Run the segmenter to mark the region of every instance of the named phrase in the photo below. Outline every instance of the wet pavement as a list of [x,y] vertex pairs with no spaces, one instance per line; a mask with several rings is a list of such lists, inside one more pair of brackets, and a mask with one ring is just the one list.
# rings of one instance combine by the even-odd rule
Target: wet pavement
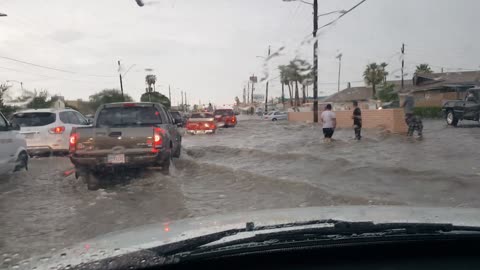
[[97,191],[88,191],[85,184],[71,175],[63,175],[72,167],[67,157],[37,158],[31,159],[29,171],[15,174],[8,179],[0,179],[0,255],[0,268],[8,267],[22,259],[56,250],[105,233],[146,224],[198,216],[264,209],[314,206],[383,204],[421,206],[480,207],[480,159],[478,152],[480,145],[480,126],[467,123],[458,128],[447,127],[443,121],[424,121],[424,138],[419,140],[375,130],[364,131],[364,139],[359,142],[353,140],[353,129],[342,129],[335,132],[333,144],[322,144],[322,133],[320,127],[307,124],[253,120],[239,121],[238,127],[219,130],[216,135],[184,136],[182,157],[176,160],[169,176],[162,175],[158,170],[150,169],[116,177],[111,185]]

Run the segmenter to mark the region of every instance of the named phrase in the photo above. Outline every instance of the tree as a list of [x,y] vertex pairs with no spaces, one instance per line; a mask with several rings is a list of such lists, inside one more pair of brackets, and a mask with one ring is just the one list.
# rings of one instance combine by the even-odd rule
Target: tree
[[386,83],[382,85],[377,94],[378,98],[383,102],[389,102],[399,100],[398,93],[395,92],[394,87],[395,85],[391,83]]
[[280,78],[282,85],[282,101],[283,105],[285,103],[284,100],[285,95],[284,94],[284,85],[287,85],[289,89],[289,93],[291,106],[293,106],[292,92],[291,89],[289,74],[289,67],[284,65],[281,65],[278,67],[280,71]]
[[380,66],[375,63],[371,63],[367,65],[365,70],[363,74],[364,79],[366,84],[372,86],[372,97],[376,99],[376,86],[384,81],[386,76],[386,72],[385,67]]
[[153,102],[162,104],[164,106],[169,109],[171,107],[171,103],[169,99],[164,95],[158,92],[154,91],[155,92],[148,92],[141,95],[140,101],[145,102]]
[[8,118],[11,114],[15,112],[16,108],[12,106],[5,105],[3,101],[3,93],[7,91],[10,87],[9,85],[5,84],[0,84],[0,112],[1,112]]
[[415,73],[417,74],[418,73],[426,73],[428,74],[433,73],[433,72],[428,64],[424,63],[425,64],[421,64],[417,66],[416,65],[416,69]]
[[93,95],[89,96],[89,100],[92,110],[96,111],[99,106],[106,103],[120,102],[127,101],[133,101],[133,100],[128,94],[124,94],[124,100],[122,97],[122,93],[117,89],[105,89]]
[[[156,79],[157,81],[156,75],[146,75],[146,76],[145,80],[147,85],[148,85],[147,92],[153,92],[155,91],[155,87]],[[153,84],[153,89],[152,87]]]
[[49,96],[49,94],[47,90],[39,90],[41,91],[34,90],[34,96],[32,100],[28,103],[26,107],[29,108],[39,109],[42,108],[49,108],[53,105],[53,101]]
[[383,83],[386,83],[386,77],[387,77],[389,73],[386,70],[386,66],[387,68],[388,64],[384,62],[383,61],[380,65],[380,67],[383,72]]

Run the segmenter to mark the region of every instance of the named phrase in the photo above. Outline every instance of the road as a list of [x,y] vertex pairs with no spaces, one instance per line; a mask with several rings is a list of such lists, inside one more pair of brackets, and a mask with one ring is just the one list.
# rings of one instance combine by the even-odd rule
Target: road
[[443,121],[425,121],[424,140],[410,139],[376,130],[365,131],[363,141],[353,141],[353,130],[345,129],[336,131],[333,144],[323,144],[321,130],[318,126],[280,122],[248,120],[239,122],[238,127],[220,130],[216,135],[184,137],[182,157],[176,160],[168,177],[153,169],[115,177],[110,185],[98,191],[88,191],[85,184],[72,175],[64,176],[71,166],[67,157],[32,158],[29,172],[21,172],[0,181],[0,253],[3,257],[0,267],[10,266],[21,259],[59,249],[102,234],[149,223],[162,222],[196,216],[276,208],[341,205],[386,205],[480,207],[480,158],[478,154],[480,126],[446,127]]

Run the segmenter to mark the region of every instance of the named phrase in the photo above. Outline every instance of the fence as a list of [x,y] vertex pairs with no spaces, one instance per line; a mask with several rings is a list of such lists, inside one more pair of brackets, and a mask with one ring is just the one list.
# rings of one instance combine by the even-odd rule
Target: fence
[[[407,129],[405,122],[403,109],[384,109],[382,110],[362,110],[362,127],[368,129],[373,128],[386,130],[393,133],[406,133]],[[354,111],[350,110],[346,110],[344,111],[335,111],[337,123],[337,127],[342,128],[351,128],[353,125],[353,121],[351,117]],[[313,122],[313,112],[288,112],[288,120],[296,122]]]

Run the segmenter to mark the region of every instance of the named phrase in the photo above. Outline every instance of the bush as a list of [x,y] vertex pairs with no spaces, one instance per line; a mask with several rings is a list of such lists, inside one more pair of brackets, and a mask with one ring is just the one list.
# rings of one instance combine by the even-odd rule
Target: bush
[[442,107],[436,106],[431,106],[429,107],[415,107],[414,110],[414,114],[419,116],[423,118],[443,118]]

